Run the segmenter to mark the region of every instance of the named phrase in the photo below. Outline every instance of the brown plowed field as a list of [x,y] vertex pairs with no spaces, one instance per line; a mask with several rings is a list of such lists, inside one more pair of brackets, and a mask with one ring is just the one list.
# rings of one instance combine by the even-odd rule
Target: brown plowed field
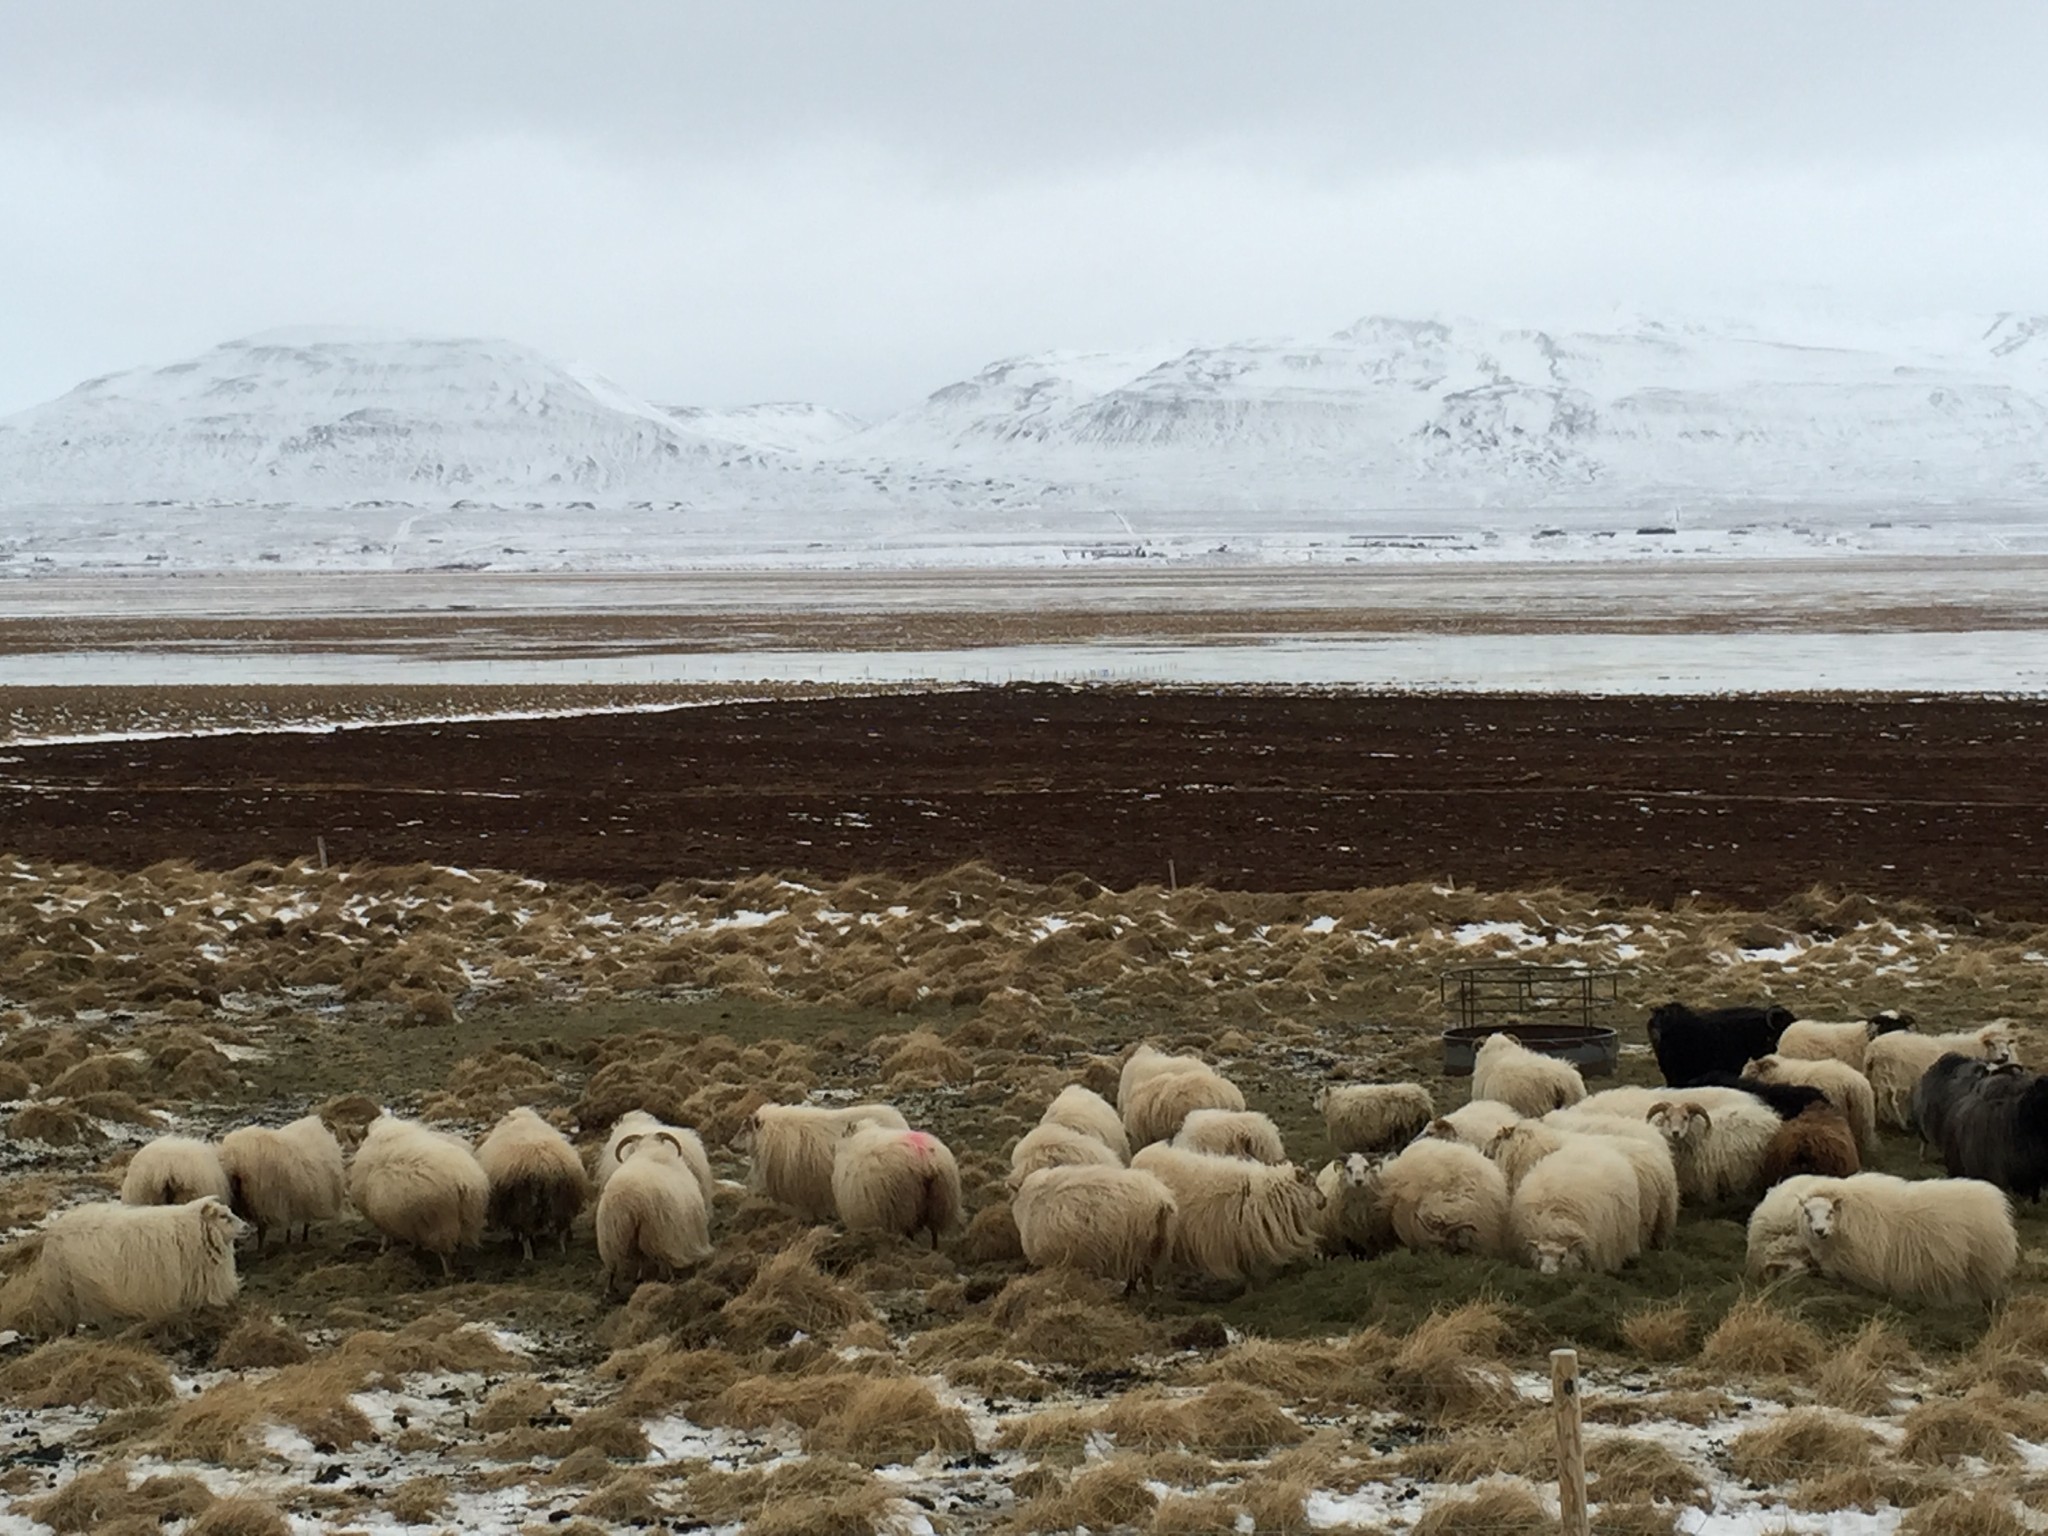
[[1167,879],[1266,890],[1361,886],[1434,878],[1506,889],[1555,881],[1662,903],[1687,892],[1762,905],[1816,883],[2015,915],[2048,916],[2048,703],[1959,699],[1705,699],[1311,695],[1012,688],[708,706],[665,713],[8,749],[0,775],[0,850],[127,868],[175,856],[221,866],[311,852],[320,836],[336,861],[436,861],[628,884],[769,870],[930,872],[972,858],[1036,879],[1078,870],[1115,886]]

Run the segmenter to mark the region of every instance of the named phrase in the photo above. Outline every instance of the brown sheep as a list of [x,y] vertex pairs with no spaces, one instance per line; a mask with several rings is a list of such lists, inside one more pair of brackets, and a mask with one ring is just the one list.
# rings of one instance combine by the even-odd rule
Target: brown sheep
[[1840,1179],[1861,1171],[1856,1137],[1845,1114],[1831,1105],[1815,1104],[1782,1125],[1766,1147],[1764,1159],[1764,1182],[1767,1188],[1798,1174]]

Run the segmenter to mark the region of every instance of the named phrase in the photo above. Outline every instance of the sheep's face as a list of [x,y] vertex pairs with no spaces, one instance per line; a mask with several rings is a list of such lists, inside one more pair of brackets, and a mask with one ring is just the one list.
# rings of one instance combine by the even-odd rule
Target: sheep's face
[[742,1155],[751,1157],[756,1150],[761,1132],[761,1116],[757,1110],[743,1122],[730,1140],[730,1147]]
[[1839,1201],[1826,1196],[1812,1196],[1801,1202],[1800,1215],[1802,1230],[1817,1240],[1826,1240],[1832,1235],[1838,1219]]
[[2014,1047],[2010,1036],[2003,1026],[1992,1026],[1981,1032],[1979,1037],[1983,1045],[1986,1060],[1996,1067],[2013,1063],[2016,1059]]
[[1539,1274],[1552,1275],[1583,1270],[1587,1267],[1583,1249],[1578,1245],[1552,1240],[1540,1240],[1530,1244],[1529,1255],[1531,1265]]
[[1457,1130],[1451,1121],[1441,1117],[1431,1121],[1420,1134],[1417,1139],[1437,1139],[1456,1142],[1459,1138]]
[[1342,1161],[1341,1180],[1342,1186],[1347,1189],[1361,1189],[1377,1186],[1380,1169],[1386,1165],[1384,1160],[1376,1161],[1361,1153],[1354,1152],[1346,1156]]
[[1648,1120],[1674,1149],[1703,1140],[1711,1128],[1711,1120],[1707,1112],[1696,1105],[1659,1102],[1648,1113]]
[[1776,1055],[1767,1055],[1746,1062],[1743,1075],[1755,1077],[1765,1082],[1776,1081],[1782,1059]]
[[1329,1094],[1329,1087],[1325,1085],[1318,1088],[1312,1097],[1311,1106],[1312,1110],[1318,1113],[1322,1112],[1327,1105]]
[[250,1225],[234,1213],[227,1204],[212,1196],[206,1196],[196,1202],[200,1208],[200,1218],[207,1245],[217,1251],[230,1247],[242,1236],[252,1229]]

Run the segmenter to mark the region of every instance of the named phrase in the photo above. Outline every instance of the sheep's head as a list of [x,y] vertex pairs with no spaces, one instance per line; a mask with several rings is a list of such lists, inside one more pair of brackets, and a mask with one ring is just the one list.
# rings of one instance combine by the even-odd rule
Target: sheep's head
[[1587,1269],[1586,1256],[1582,1245],[1550,1239],[1531,1241],[1528,1250],[1529,1263],[1539,1274],[1551,1275]]
[[757,1109],[743,1121],[729,1142],[732,1149],[745,1156],[752,1156],[757,1147],[762,1128],[762,1114]]
[[1646,1118],[1674,1147],[1704,1139],[1711,1128],[1711,1115],[1697,1104],[1660,1101],[1651,1107]]
[[1437,1139],[1456,1142],[1460,1139],[1455,1125],[1448,1118],[1438,1117],[1430,1122],[1416,1139]]
[[1355,1152],[1345,1155],[1340,1166],[1341,1187],[1348,1189],[1370,1188],[1377,1186],[1382,1171],[1390,1159],[1373,1159],[1362,1153]]
[[615,1151],[621,1165],[636,1154],[666,1160],[680,1160],[683,1154],[682,1143],[672,1132],[664,1130],[647,1133],[637,1133],[621,1139]]
[[1984,1058],[1996,1066],[2008,1064],[2016,1060],[2016,1054],[2009,1027],[2000,1023],[1986,1026],[1977,1033],[1984,1051]]
[[1752,1059],[1745,1064],[1742,1075],[1753,1077],[1766,1082],[1775,1081],[1781,1068],[1782,1058],[1774,1053]]
[[235,1241],[250,1230],[250,1224],[237,1215],[227,1204],[212,1196],[205,1196],[194,1202],[198,1208],[203,1236],[207,1247],[217,1253],[232,1246]]
[[1899,1010],[1887,1009],[1874,1014],[1867,1023],[1868,1036],[1873,1039],[1885,1033],[1911,1029],[1915,1023],[1914,1015]]
[[1327,1103],[1329,1095],[1329,1085],[1326,1084],[1318,1087],[1312,1098],[1311,1105],[1312,1110],[1319,1113],[1323,1111]]
[[1838,1197],[1814,1194],[1802,1201],[1800,1207],[1801,1229],[1816,1240],[1827,1240],[1834,1232],[1838,1217],[1840,1202]]
[[1512,1037],[1502,1032],[1496,1032],[1488,1036],[1479,1046],[1476,1055],[1480,1057],[1496,1056],[1510,1050],[1516,1043]]

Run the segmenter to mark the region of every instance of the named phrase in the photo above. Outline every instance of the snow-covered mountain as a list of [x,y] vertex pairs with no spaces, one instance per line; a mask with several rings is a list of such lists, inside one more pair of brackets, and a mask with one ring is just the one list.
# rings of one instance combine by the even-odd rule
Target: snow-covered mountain
[[57,400],[0,422],[0,506],[30,508],[170,502],[338,505],[377,499],[429,506],[481,500],[544,506],[575,499],[773,513],[787,530],[875,513],[1193,509],[1246,515],[1367,512],[1374,508],[2026,503],[2048,492],[2048,316],[2009,314],[1881,324],[1803,318],[1771,325],[1625,315],[1592,326],[1536,328],[1469,320],[1367,318],[1325,337],[1114,353],[1056,352],[1000,361],[871,426],[818,406],[662,407],[512,343],[284,331],[228,343],[194,360],[92,380]]

